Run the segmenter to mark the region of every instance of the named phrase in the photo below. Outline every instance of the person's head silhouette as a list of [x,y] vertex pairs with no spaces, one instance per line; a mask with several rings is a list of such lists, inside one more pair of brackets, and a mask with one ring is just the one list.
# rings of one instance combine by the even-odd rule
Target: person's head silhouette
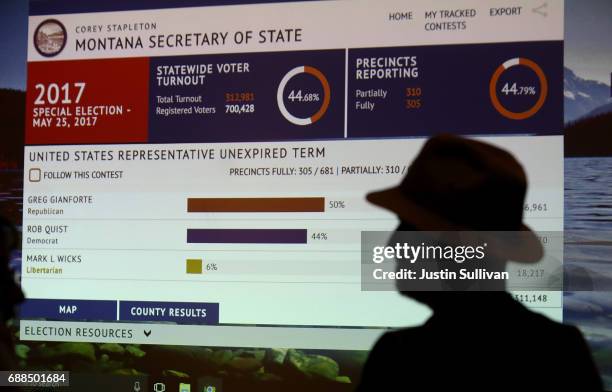
[[[421,325],[386,331],[373,346],[363,370],[358,391],[388,391],[388,390],[601,390],[601,381],[585,340],[576,328],[556,323],[540,314],[531,311],[505,291],[505,284],[490,285],[489,279],[476,279],[467,287],[463,283],[455,284],[452,278],[436,286],[400,284],[411,279],[394,280],[401,293],[432,307],[433,315]],[[410,167],[400,186],[369,194],[367,197],[370,202],[396,213],[401,222],[389,245],[419,241],[409,246],[428,246],[430,241],[435,244],[458,244],[459,247],[475,238],[486,239],[490,246],[482,260],[488,268],[492,261],[497,269],[505,268],[508,260],[532,264],[543,257],[543,248],[539,238],[522,221],[527,182],[523,167],[508,152],[486,143],[446,134],[428,140]],[[445,268],[445,257],[435,256],[415,269]],[[517,363],[538,363],[538,372],[529,372],[515,378]],[[403,256],[390,261],[397,269],[403,262]],[[418,231],[409,235],[398,231]],[[420,239],[426,239],[427,245],[421,245]],[[451,257],[450,265],[457,261]]]
[[[429,139],[411,165],[404,179],[398,186],[368,194],[367,201],[396,213],[400,220],[397,231],[434,231],[441,232],[468,231],[491,232],[512,232],[513,241],[501,242],[497,260],[489,259],[488,264],[497,264],[495,268],[504,268],[507,260],[530,263],[540,260],[543,254],[542,246],[538,238],[522,221],[527,182],[523,168],[511,154],[504,150],[486,143],[453,135],[442,134]],[[447,292],[405,291],[400,290],[405,294],[434,308],[440,308],[446,305],[454,306],[457,296]]]

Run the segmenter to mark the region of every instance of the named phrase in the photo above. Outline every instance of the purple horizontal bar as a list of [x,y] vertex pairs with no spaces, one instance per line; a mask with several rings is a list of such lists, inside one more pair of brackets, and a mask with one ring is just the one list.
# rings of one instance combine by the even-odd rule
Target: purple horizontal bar
[[187,229],[187,243],[247,243],[284,244],[307,244],[307,229]]

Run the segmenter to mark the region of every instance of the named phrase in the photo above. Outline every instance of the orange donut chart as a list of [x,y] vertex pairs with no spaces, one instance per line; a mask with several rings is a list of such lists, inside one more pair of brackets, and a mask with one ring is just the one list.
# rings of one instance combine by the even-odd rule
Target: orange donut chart
[[[281,113],[289,122],[301,126],[313,124],[322,118],[329,106],[330,102],[330,87],[327,79],[323,73],[315,67],[309,66],[298,66],[289,71],[283,78],[280,83],[277,92],[277,103]],[[283,97],[285,88],[289,80],[300,73],[306,73],[312,75],[321,83],[323,90],[323,100],[321,106],[317,112],[310,117],[302,118],[292,115],[285,106]]]
[[[546,77],[540,66],[531,60],[518,57],[507,60],[496,69],[490,81],[489,88],[489,92],[490,98],[495,109],[502,115],[507,118],[514,120],[521,120],[529,118],[538,112],[543,105],[546,99],[548,91],[548,85]],[[514,112],[507,109],[501,104],[497,95],[497,83],[502,73],[513,66],[517,66],[519,65],[526,66],[535,72],[540,82],[540,94],[535,104],[527,110],[522,112]]]

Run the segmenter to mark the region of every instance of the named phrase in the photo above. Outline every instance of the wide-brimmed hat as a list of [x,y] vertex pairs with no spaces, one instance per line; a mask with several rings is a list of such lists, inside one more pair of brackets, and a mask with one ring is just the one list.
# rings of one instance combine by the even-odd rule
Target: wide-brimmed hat
[[398,186],[368,194],[367,201],[394,212],[403,221],[422,231],[458,231],[513,232],[512,239],[496,245],[498,253],[510,260],[527,263],[539,261],[543,255],[543,249],[540,241],[532,230],[522,222],[527,182],[525,173],[519,162],[507,151],[486,143],[453,135],[441,134],[428,140],[410,166],[405,177]]

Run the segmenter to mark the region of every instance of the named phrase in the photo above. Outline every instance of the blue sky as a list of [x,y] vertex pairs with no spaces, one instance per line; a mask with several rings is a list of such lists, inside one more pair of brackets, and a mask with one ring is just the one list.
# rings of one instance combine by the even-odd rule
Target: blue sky
[[[600,81],[609,84],[612,71],[612,0],[566,0],[566,23],[565,58],[566,65],[576,72],[581,77]],[[0,0],[0,88],[11,88],[25,90],[26,69],[27,25],[28,0]]]
[[25,90],[26,80],[27,17],[28,13],[28,0],[0,0],[0,87]]
[[609,84],[612,71],[612,0],[566,0],[565,7],[565,64],[578,75],[587,79],[597,80]]

